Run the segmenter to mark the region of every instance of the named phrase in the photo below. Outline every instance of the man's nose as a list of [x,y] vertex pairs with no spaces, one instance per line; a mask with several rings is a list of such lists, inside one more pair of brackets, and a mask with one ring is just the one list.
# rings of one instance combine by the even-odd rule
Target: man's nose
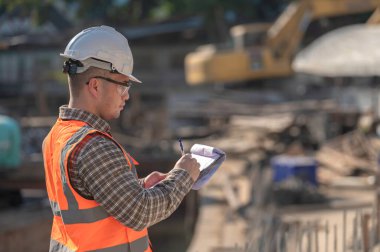
[[130,98],[129,93],[130,92],[125,92],[127,93],[123,96],[122,97],[123,100],[125,101],[129,100],[129,96]]

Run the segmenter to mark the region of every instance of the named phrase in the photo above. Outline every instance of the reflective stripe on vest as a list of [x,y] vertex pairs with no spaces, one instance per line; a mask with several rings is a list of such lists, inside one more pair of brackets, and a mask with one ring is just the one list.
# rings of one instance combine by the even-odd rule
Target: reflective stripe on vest
[[[111,247],[88,251],[91,252],[129,252],[140,251],[144,251],[148,248],[149,244],[149,240],[145,237],[141,237],[143,238],[138,239],[133,242],[119,245]],[[74,252],[62,244],[57,241],[51,239],[50,243],[50,247],[49,251],[52,252]]]
[[60,210],[58,203],[54,202],[55,201],[50,201],[50,203],[53,213],[54,216],[61,216],[63,219],[65,224],[89,223],[95,222],[106,218],[110,216],[101,206],[93,207],[95,208],[83,209],[76,209]]

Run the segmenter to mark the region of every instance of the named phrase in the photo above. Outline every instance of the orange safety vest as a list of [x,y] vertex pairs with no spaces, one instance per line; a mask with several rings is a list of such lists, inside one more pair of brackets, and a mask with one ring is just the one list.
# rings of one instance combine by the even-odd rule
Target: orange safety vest
[[98,204],[95,200],[89,200],[84,198],[75,191],[72,186],[68,174],[68,161],[71,153],[75,148],[87,135],[95,133],[100,133],[112,140],[119,146],[132,169],[137,162],[113,139],[111,135],[99,131],[92,128],[84,122],[73,120],[66,121],[58,119],[56,123],[45,139],[43,146],[44,163],[47,189],[48,195],[53,213],[53,221],[50,245],[50,252],[88,251],[111,252],[141,252],[146,251],[151,252],[147,230],[146,228],[140,231],[137,231],[125,226],[107,213],[103,207]]

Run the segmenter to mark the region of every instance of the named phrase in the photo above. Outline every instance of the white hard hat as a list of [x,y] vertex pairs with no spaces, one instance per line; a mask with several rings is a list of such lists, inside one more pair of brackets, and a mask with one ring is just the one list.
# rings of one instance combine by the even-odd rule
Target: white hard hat
[[91,66],[112,71],[116,71],[129,77],[133,81],[141,83],[142,82],[132,75],[133,67],[133,57],[127,39],[120,33],[113,28],[108,26],[98,26],[85,29],[72,38],[66,47],[64,53],[59,54],[62,56],[82,63],[76,68],[76,73],[80,73],[86,71]]

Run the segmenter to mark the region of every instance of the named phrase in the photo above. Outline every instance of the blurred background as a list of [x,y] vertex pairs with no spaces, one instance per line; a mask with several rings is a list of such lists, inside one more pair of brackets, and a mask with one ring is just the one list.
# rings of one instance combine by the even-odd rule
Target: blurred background
[[114,137],[140,162],[139,175],[144,176],[155,170],[166,172],[172,168],[180,155],[177,138],[183,138],[186,151],[196,142],[220,148],[226,152],[227,160],[208,184],[199,191],[191,191],[174,214],[166,220],[149,228],[154,251],[375,251],[380,250],[380,191],[378,187],[380,140],[379,116],[380,34],[380,0],[163,0],[76,0],[0,0],[0,251],[44,251],[48,249],[52,215],[46,194],[41,149],[42,141],[57,118],[59,106],[68,103],[66,76],[61,72],[63,61],[59,56],[72,36],[89,26],[104,25],[113,26],[127,37],[134,56],[134,73],[144,84],[132,86],[130,99],[120,118],[111,122]]

